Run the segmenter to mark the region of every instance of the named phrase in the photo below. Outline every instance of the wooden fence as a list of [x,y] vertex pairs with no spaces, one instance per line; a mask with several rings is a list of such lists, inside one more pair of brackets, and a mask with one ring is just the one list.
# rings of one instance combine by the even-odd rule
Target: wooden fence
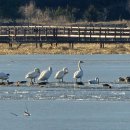
[[61,43],[59,44],[65,43],[69,43],[71,48],[72,47],[73,47],[75,43],[85,43],[83,44],[92,43],[98,43],[102,49],[106,43],[130,43],[130,28],[123,28],[97,27],[83,27],[65,26],[0,26],[0,43],[8,43],[11,48],[14,42],[19,44],[26,43],[35,43],[40,45],[41,48],[42,46],[42,44],[47,43],[52,43],[50,44],[57,43],[55,44]]

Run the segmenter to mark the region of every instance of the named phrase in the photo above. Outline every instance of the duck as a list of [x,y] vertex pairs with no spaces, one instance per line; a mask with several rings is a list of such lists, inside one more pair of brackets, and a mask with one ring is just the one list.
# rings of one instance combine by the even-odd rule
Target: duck
[[125,82],[125,78],[123,77],[119,77],[118,81],[121,82]]
[[48,80],[50,77],[52,73],[52,67],[49,66],[47,70],[43,70],[38,78],[38,81],[48,81]]
[[24,116],[31,116],[31,114],[29,112],[25,111],[24,112]]
[[81,83],[81,81],[83,76],[83,71],[80,65],[80,64],[85,62],[82,61],[78,61],[78,69],[75,73],[74,71],[73,77],[76,81],[76,83],[79,78]]
[[109,88],[111,89],[113,87],[109,84],[106,83],[102,84],[104,86],[102,87]]
[[130,83],[130,77],[128,76],[126,77],[120,77],[118,78],[118,82],[126,83]]
[[130,83],[130,77],[127,76],[125,79],[126,83]]
[[93,80],[88,80],[88,83],[91,84],[99,84],[99,78],[97,77]]
[[25,115],[23,116],[31,116],[31,115],[26,104],[25,103],[26,109],[23,114]]
[[0,78],[2,82],[5,80],[7,81],[9,78],[10,74],[7,74],[3,72],[0,72]]
[[63,79],[64,77],[68,72],[68,68],[64,67],[63,69],[58,71],[55,75],[55,79],[58,79],[60,83],[60,81],[61,79],[63,83]]
[[[34,68],[34,71],[28,72],[25,77],[26,79],[30,79],[31,80],[30,83],[36,82],[35,81],[35,80],[40,74],[40,69],[38,68]],[[33,81],[32,82],[32,80],[33,80]]]

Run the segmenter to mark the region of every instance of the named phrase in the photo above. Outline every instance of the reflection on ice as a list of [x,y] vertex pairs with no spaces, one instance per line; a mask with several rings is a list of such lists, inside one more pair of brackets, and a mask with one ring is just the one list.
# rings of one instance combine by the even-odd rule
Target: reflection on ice
[[127,94],[123,91],[124,92],[121,92],[117,91],[119,92],[113,91],[112,94],[117,95],[123,95]]
[[58,100],[56,99],[65,100],[90,100],[88,101],[95,100],[104,100],[108,101],[109,100],[113,101],[120,100],[130,100],[130,88],[129,84],[112,84],[113,87],[111,88],[104,88],[100,85],[91,85],[86,87],[82,86],[72,86],[64,87],[66,86],[57,87],[53,86],[49,87],[28,87],[27,86],[23,87],[0,87],[0,100],[49,100]]

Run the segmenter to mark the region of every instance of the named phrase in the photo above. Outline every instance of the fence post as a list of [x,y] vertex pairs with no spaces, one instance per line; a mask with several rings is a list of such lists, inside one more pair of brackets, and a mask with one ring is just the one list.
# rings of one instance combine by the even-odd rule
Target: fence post
[[100,47],[100,48],[104,48],[104,43],[102,41],[102,37],[101,39],[102,33],[101,27],[100,26],[99,35]]
[[114,32],[115,30],[114,36],[114,40],[116,43],[116,26],[115,28]]
[[80,34],[81,36],[80,31],[80,27],[78,27],[78,35],[79,35],[78,40],[80,43]]
[[90,27],[89,33],[90,37],[89,38],[90,43],[91,41],[91,34],[92,36],[91,28]]
[[10,29],[8,26],[8,31],[9,43],[9,49],[13,48],[12,47],[12,41]]

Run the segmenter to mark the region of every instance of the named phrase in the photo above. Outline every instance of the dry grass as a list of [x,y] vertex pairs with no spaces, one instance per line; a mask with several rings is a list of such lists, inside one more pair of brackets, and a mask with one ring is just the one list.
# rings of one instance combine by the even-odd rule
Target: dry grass
[[74,48],[73,49],[69,47],[69,44],[58,44],[57,47],[55,45],[51,46],[50,44],[46,44],[41,48],[36,48],[35,44],[23,44],[17,49],[18,44],[13,44],[13,48],[11,49],[10,50],[8,44],[0,44],[0,53],[1,55],[12,54],[43,54],[130,54],[130,45],[128,44],[106,44],[104,48],[100,48],[99,44],[74,44]]

